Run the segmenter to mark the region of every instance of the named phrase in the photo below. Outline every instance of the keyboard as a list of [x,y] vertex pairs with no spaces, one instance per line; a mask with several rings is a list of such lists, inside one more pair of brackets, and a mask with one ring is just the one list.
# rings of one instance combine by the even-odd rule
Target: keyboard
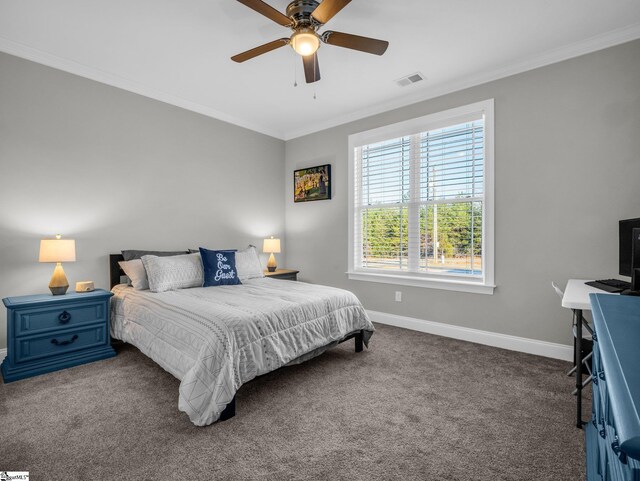
[[630,289],[631,286],[629,282],[624,281],[616,279],[604,279],[594,281],[586,282],[586,285],[588,285],[610,293],[618,293]]

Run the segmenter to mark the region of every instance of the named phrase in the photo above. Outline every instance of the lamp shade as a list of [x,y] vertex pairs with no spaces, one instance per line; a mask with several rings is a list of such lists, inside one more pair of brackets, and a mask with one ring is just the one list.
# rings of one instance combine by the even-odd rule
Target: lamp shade
[[264,239],[263,246],[263,252],[266,253],[281,253],[280,239],[275,239],[272,237],[268,239]]
[[55,263],[60,262],[73,262],[76,260],[75,247],[75,240],[67,239],[44,239],[40,241],[39,262],[51,262]]

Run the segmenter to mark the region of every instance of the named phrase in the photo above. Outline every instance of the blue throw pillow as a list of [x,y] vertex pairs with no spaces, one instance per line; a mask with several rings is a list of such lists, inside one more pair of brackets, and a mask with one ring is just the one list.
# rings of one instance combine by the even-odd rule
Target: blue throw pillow
[[235,251],[227,250],[210,250],[199,247],[202,260],[204,273],[204,280],[203,287],[226,285],[237,285],[241,283],[238,277],[235,262]]

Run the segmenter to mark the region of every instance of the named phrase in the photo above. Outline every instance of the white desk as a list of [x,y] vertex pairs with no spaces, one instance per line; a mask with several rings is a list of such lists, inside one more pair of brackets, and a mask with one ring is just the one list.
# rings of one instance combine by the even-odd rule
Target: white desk
[[[585,284],[587,282],[593,281],[590,280],[569,279],[567,283],[562,300],[562,307],[572,309],[587,310],[591,310],[591,306],[589,296],[590,293],[601,294],[609,294],[607,292]],[[615,296],[619,294],[611,294]]]
[[584,284],[592,280],[569,279],[567,283],[562,300],[562,307],[572,309],[576,328],[576,333],[574,341],[574,359],[576,371],[577,419],[576,426],[581,429],[583,424],[582,421],[582,390],[583,386],[582,381],[582,333],[583,323],[588,325],[583,315],[583,310],[591,310],[589,294],[593,293],[600,294],[611,294],[604,291]]

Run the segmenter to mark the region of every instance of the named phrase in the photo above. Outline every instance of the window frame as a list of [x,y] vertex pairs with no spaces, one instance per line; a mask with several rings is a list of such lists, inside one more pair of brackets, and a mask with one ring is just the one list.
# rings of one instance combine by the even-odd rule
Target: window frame
[[[348,203],[348,266],[347,275],[350,280],[366,281],[400,285],[449,290],[491,295],[494,291],[494,117],[494,99],[486,100],[365,131],[349,135],[348,140],[348,184],[349,188]],[[354,234],[355,230],[355,149],[365,145],[446,127],[476,119],[480,115],[484,117],[484,182],[482,232],[483,246],[483,276],[473,276],[393,271],[356,267]]]

